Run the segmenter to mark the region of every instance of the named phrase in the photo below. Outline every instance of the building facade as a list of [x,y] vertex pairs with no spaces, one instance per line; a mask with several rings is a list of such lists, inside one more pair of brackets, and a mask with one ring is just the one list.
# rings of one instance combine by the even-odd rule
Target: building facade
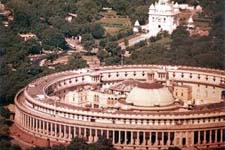
[[148,23],[149,29],[149,35],[150,37],[155,36],[157,36],[157,34],[163,31],[167,31],[170,34],[176,29],[179,24],[179,16],[178,18],[179,11],[179,7],[177,3],[175,4],[172,3],[167,0],[159,0],[159,2],[155,2],[157,3],[151,5],[149,9],[149,20],[148,18],[149,24]]
[[16,95],[15,100],[16,108],[15,125],[24,133],[37,138],[48,140],[49,144],[56,143],[69,143],[73,137],[82,137],[89,143],[97,141],[99,136],[104,136],[112,141],[116,148],[121,149],[161,149],[176,146],[182,148],[218,148],[225,145],[225,71],[194,67],[176,66],[150,65],[130,65],[128,66],[117,66],[101,67],[90,69],[74,70],[56,73],[37,79],[29,84]]
[[146,38],[157,36],[157,34],[161,32],[166,31],[170,34],[179,26],[179,16],[180,10],[179,12],[180,6],[176,3],[171,2],[168,0],[158,0],[160,1],[156,2],[149,7],[149,9],[148,16],[149,14],[148,20],[148,24],[144,25],[141,26],[138,21],[138,20],[135,22],[133,30],[134,32],[138,32],[141,31],[147,33],[146,36]]

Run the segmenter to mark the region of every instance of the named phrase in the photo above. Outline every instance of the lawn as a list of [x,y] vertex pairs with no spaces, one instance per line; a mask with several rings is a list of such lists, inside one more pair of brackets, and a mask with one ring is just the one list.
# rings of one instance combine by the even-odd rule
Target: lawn
[[97,22],[101,24],[105,29],[108,34],[112,35],[120,31],[131,28],[132,26],[130,19],[127,17],[122,17],[114,14],[114,15],[110,17],[108,14],[105,14],[103,18],[102,18],[98,21]]

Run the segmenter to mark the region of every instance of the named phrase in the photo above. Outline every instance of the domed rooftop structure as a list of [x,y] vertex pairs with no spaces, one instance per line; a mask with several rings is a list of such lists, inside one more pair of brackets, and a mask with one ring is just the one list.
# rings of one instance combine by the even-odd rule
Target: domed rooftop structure
[[174,103],[174,99],[171,92],[170,92],[168,88],[163,86],[163,85],[156,83],[142,83],[144,84],[139,84],[138,86],[133,88],[127,97],[126,100],[127,103],[131,103],[136,106],[150,107],[159,106],[165,106],[170,105]]
[[139,28],[140,24],[138,20],[137,20],[136,19],[134,26],[138,26]]
[[150,9],[155,9],[155,8],[154,4],[151,4],[149,8]]
[[189,20],[188,18],[188,23],[193,23],[194,22],[192,16],[190,16]]

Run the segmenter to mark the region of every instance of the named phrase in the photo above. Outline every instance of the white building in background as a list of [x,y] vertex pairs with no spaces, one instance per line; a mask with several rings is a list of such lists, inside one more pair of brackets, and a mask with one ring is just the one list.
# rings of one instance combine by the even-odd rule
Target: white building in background
[[136,20],[133,28],[133,32],[139,32],[140,26],[140,24],[138,20]]
[[178,18],[179,10],[179,6],[176,2],[176,4],[174,4],[168,0],[159,0],[159,2],[155,2],[157,3],[151,5],[149,9],[149,20],[148,18],[149,23],[148,25],[149,31],[149,35],[150,37],[155,36],[160,32],[162,31],[166,31],[170,34],[176,29],[179,24],[179,16]]
[[195,27],[194,22],[192,16],[190,16],[189,20],[188,18],[187,27],[188,31],[190,29],[194,29]]
[[169,0],[158,0],[160,1],[156,2],[149,7],[149,11],[148,13],[149,17],[148,20],[148,24],[144,25],[140,25],[138,21],[138,19],[135,23],[133,30],[134,32],[138,32],[141,31],[147,33],[145,36],[146,36],[146,38],[152,37],[157,35],[159,32],[166,31],[170,34],[179,26],[179,16],[180,10],[187,9],[189,9],[189,6],[186,4],[181,4],[175,3]]

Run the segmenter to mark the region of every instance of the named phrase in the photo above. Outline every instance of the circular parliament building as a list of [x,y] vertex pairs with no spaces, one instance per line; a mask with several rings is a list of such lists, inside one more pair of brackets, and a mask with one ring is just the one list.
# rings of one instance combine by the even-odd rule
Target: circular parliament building
[[220,148],[225,146],[225,71],[212,69],[192,67],[180,66],[146,65],[126,65],[122,66],[111,66],[95,68],[66,71],[45,76],[34,81],[29,84],[16,95],[15,99],[16,109],[15,124],[17,129],[28,136],[27,140],[34,144],[40,140],[46,141],[51,145],[58,143],[69,143],[73,138],[78,137],[83,138],[89,143],[97,141],[100,136],[110,139],[116,149],[165,149],[169,147],[179,147],[182,149],[188,149],[195,148],[199,149]]

